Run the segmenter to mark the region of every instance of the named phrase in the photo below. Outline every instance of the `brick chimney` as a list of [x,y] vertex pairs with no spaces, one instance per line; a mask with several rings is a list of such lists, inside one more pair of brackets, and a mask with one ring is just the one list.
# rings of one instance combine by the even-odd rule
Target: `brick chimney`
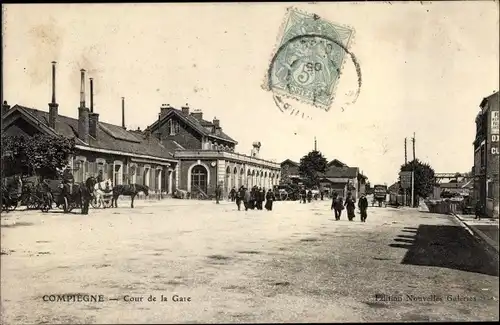
[[185,106],[182,107],[182,113],[186,115],[190,115],[189,114],[190,109],[188,103],[186,103]]
[[50,127],[55,130],[56,128],[58,116],[58,105],[56,101],[56,63],[54,60],[52,63],[52,98],[51,103],[47,104],[49,105],[49,127]]
[[93,78],[90,78],[90,103],[89,124],[89,134],[95,139],[97,139],[97,131],[99,119],[99,114],[95,113],[94,114],[93,105]]
[[191,113],[191,116],[195,117],[197,120],[201,121],[203,117],[203,112],[201,110],[197,109],[195,110]]
[[7,101],[4,101],[2,105],[2,109],[1,114],[2,116],[8,112],[10,108],[10,105],[8,105]]
[[215,117],[214,116],[213,123],[217,129],[218,126],[219,128],[220,126],[220,120]]
[[170,104],[162,104],[160,108],[160,116],[159,114],[160,118],[159,119],[164,117],[168,112],[171,108]]
[[78,108],[79,112],[78,119],[78,135],[79,139],[86,143],[90,142],[89,141],[89,109],[85,105],[85,70],[81,68],[81,80],[80,103],[80,107]]
[[222,128],[220,126],[220,120],[215,117],[214,116],[213,123],[215,127],[214,131],[215,133],[215,135],[220,136],[222,131]]

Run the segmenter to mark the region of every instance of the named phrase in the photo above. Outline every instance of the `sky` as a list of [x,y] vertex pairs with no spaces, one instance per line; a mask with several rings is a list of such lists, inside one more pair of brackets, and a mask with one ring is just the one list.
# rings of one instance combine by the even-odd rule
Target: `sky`
[[[413,159],[411,138],[415,132],[416,157],[428,163],[438,172],[467,172],[472,168],[475,121],[481,100],[499,89],[499,5],[496,1],[446,2],[433,3],[424,2],[368,3],[283,3],[143,4],[3,4],[3,98],[11,105],[18,104],[47,111],[51,95],[51,61],[57,61],[57,100],[60,114],[77,118],[78,113],[81,69],[87,69],[86,78],[94,77],[94,109],[105,122],[121,125],[121,97],[125,97],[125,122],[129,129],[144,128],[156,120],[162,103],[179,108],[188,102],[191,109],[201,109],[205,120],[218,118],[225,133],[238,141],[236,151],[249,155],[254,141],[262,142],[260,157],[280,162],[286,159],[298,160],[313,149],[316,136],[317,147],[328,160],[337,159],[353,167],[359,167],[372,183],[391,183],[397,180],[399,169],[404,162],[404,139],[408,137],[408,160]],[[352,93],[357,90],[357,74],[353,62],[346,57],[336,92],[336,98],[328,112],[288,98],[288,103],[311,118],[305,118],[281,112],[276,106],[272,93],[262,87],[289,6],[319,16],[323,19],[354,30],[354,38],[349,47],[360,66],[362,81],[359,95],[353,104]],[[89,87],[87,82],[87,104]]]

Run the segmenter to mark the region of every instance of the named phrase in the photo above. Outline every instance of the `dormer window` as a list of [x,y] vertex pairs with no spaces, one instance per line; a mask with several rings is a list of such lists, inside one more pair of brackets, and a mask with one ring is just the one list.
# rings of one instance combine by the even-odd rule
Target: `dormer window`
[[167,122],[167,134],[171,136],[178,134],[180,130],[180,126],[178,121],[175,121],[171,119]]

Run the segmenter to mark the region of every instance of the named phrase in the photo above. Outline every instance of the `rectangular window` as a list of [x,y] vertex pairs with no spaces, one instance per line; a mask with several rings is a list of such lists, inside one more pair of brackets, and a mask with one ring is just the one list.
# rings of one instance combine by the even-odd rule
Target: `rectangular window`
[[485,157],[485,148],[484,143],[482,146],[481,144],[480,155],[481,163],[481,167],[485,167],[486,160]]

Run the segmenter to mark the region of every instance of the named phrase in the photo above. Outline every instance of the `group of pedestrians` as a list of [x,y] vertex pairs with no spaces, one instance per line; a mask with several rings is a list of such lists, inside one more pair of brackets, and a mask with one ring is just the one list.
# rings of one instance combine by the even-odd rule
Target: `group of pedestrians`
[[[353,196],[351,192],[348,192],[345,202],[343,200],[342,196],[338,195],[338,193],[334,193],[333,196],[331,208],[334,212],[336,221],[340,220],[342,212],[345,207],[347,211],[347,217],[349,221],[353,221],[355,217],[355,211],[356,201]],[[358,201],[358,207],[360,211],[361,217],[361,222],[366,222],[367,216],[368,201],[365,195],[363,193]]]
[[265,202],[264,208],[269,211],[271,211],[273,207],[273,203],[275,200],[275,196],[272,190],[270,189],[266,192],[265,188],[254,186],[250,189],[241,186],[238,191],[234,186],[230,191],[229,196],[232,202],[236,202],[237,207],[240,212],[241,208],[241,204],[243,204],[245,211],[257,209],[258,210],[263,210],[263,203]]

